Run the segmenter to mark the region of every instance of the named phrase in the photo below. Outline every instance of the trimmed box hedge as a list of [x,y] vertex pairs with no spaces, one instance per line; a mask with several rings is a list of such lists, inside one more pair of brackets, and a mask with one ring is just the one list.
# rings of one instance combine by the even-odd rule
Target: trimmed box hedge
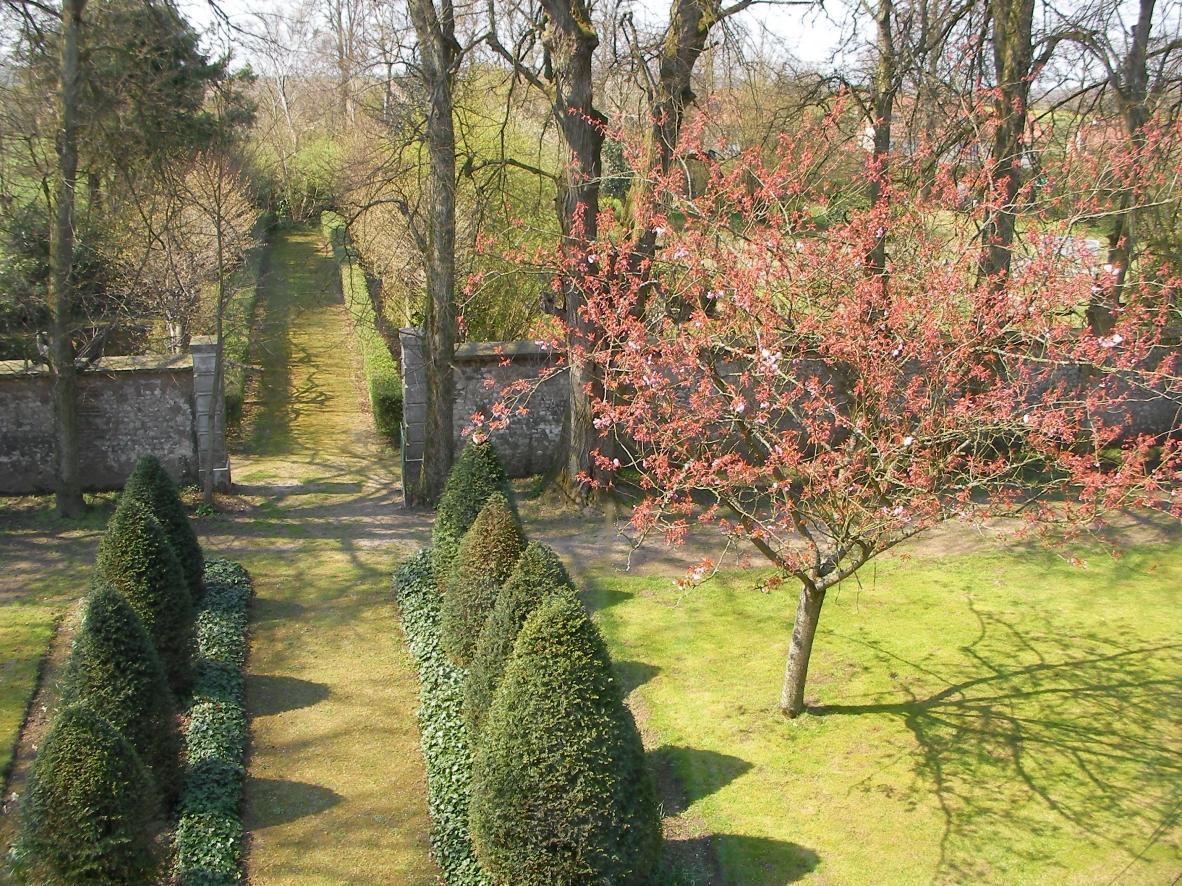
[[401,378],[398,365],[377,328],[374,309],[369,297],[367,277],[354,251],[349,245],[344,220],[336,213],[326,212],[321,215],[322,230],[331,245],[339,270],[343,297],[351,319],[351,324],[362,358],[363,368],[376,429],[396,445],[400,444],[403,409]]
[[244,672],[247,650],[247,610],[253,590],[249,574],[237,563],[215,558],[206,563],[204,577],[206,592],[197,618],[195,667],[196,677],[186,739],[185,780],[180,799],[176,835],[175,878],[183,886],[217,886],[242,882],[241,858],[243,830],[239,812],[245,775],[243,760],[249,730],[243,705]]
[[491,882],[482,871],[474,856],[469,829],[469,798],[472,768],[472,752],[463,715],[463,705],[467,672],[449,661],[442,648],[440,599],[432,567],[432,554],[430,548],[419,551],[403,562],[394,573],[393,584],[402,624],[420,679],[420,706],[417,713],[427,774],[429,811],[433,822],[431,841],[435,856],[448,886],[490,886]]

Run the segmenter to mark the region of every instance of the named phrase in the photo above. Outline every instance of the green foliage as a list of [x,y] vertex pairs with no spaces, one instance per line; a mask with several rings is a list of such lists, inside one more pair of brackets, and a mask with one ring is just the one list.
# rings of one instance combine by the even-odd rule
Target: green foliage
[[495,603],[501,586],[512,571],[525,546],[525,538],[518,520],[505,497],[500,492],[492,494],[461,542],[449,588],[442,601],[442,637],[444,648],[453,661],[463,666],[470,664],[481,631]]
[[467,732],[462,716],[465,671],[450,662],[442,650],[440,639],[440,599],[433,573],[431,550],[424,549],[403,562],[394,574],[394,589],[402,624],[420,678],[420,705],[418,717],[428,785],[428,803],[433,825],[431,844],[445,882],[454,886],[484,886],[490,882],[483,874],[473,854],[469,830],[469,798],[472,758]]
[[83,705],[63,709],[39,750],[22,807],[23,832],[16,855],[18,866],[29,868],[30,880],[66,883],[110,884],[151,883],[156,866],[152,828],[160,806],[155,785],[131,745],[109,722]]
[[94,588],[87,599],[81,627],[75,638],[71,655],[63,676],[61,696],[63,704],[83,704],[113,725],[128,741],[151,772],[166,800],[175,798],[179,783],[180,743],[176,725],[176,708],[163,666],[150,639],[139,618],[124,597],[110,585]]
[[238,814],[245,776],[243,757],[249,730],[243,706],[243,671],[246,655],[247,607],[253,590],[249,576],[239,564],[216,558],[206,564],[204,577],[206,593],[198,619],[196,650],[197,678],[186,738],[186,772],[176,836],[175,878],[179,884],[211,886],[242,881],[240,862],[243,830]]
[[194,604],[198,601],[202,593],[203,557],[200,545],[180,499],[176,486],[157,458],[151,455],[144,455],[138,459],[124,487],[121,501],[138,500],[146,505],[163,527],[183,570]]
[[575,589],[559,557],[549,547],[532,541],[525,549],[497,596],[493,608],[480,633],[471,665],[465,694],[464,717],[471,734],[477,737],[522,625],[539,604],[561,589]]
[[145,503],[137,498],[122,502],[113,515],[99,544],[96,565],[97,577],[113,586],[125,596],[147,629],[164,664],[172,690],[181,698],[191,685],[191,658],[193,631],[193,610],[191,597],[182,568],[162,526]]
[[182,886],[220,886],[241,882],[243,878],[239,864],[243,838],[243,826],[237,814],[206,812],[186,815],[178,821],[175,838],[178,867],[176,882]]
[[584,883],[649,883],[660,854],[660,823],[655,796],[637,729],[621,696],[602,637],[574,593],[559,592],[536,609],[523,626],[486,719],[474,759],[470,810],[472,835],[478,858],[494,878],[519,884]]
[[492,494],[500,491],[512,504],[512,496],[504,469],[491,443],[487,441],[469,442],[453,466],[437,506],[433,530],[433,564],[435,576],[441,590],[446,591],[462,539]]
[[322,228],[333,249],[339,268],[343,296],[352,321],[353,332],[360,351],[375,425],[379,431],[397,445],[400,441],[403,408],[400,372],[390,349],[378,329],[379,320],[370,301],[367,276],[354,251],[350,248],[344,220],[336,213],[326,212],[322,214]]

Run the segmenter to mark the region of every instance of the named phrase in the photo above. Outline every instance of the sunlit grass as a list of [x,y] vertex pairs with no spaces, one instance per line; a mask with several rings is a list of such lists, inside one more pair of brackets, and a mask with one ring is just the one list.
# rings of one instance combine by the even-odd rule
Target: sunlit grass
[[662,579],[597,578],[587,592],[626,678],[635,684],[655,738],[686,785],[691,811],[705,821],[731,883],[776,885],[801,876],[831,883],[989,882],[994,883],[1168,883],[1182,870],[1182,546],[1139,548],[1117,562],[1093,551],[1082,569],[1049,554],[1021,550],[937,559],[887,559],[831,594],[824,611],[810,676],[810,713],[794,723],[782,719],[775,705],[795,600],[790,592],[760,593],[753,573],[730,575],[686,594]]

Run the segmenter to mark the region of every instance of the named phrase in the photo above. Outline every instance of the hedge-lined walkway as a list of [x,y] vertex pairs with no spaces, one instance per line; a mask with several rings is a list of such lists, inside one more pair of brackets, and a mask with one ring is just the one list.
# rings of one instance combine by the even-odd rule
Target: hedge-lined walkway
[[374,434],[335,267],[319,232],[297,229],[277,233],[262,293],[261,324],[251,356],[264,372],[247,399],[243,437],[232,456],[238,510],[208,526],[210,547],[245,564],[256,581],[247,695],[253,742],[246,789],[247,867],[251,883],[429,883],[436,876],[429,850],[424,774],[414,716],[417,686],[391,601],[390,574],[396,562],[427,541],[427,522],[399,512],[398,456]]

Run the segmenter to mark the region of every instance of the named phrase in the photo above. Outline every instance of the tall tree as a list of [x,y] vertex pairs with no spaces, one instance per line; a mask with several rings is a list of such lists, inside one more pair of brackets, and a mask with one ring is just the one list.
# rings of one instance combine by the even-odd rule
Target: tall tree
[[80,48],[86,0],[63,0],[61,12],[60,71],[57,101],[58,132],[57,137],[57,166],[53,199],[53,217],[50,241],[50,274],[47,300],[50,314],[49,356],[53,395],[58,468],[55,494],[57,510],[64,517],[77,518],[85,511],[79,466],[80,444],[77,402],[77,378],[73,340],[74,295],[72,274],[74,254],[75,200],[78,163],[78,122],[81,86],[84,78]]
[[453,91],[457,65],[463,53],[455,35],[455,9],[451,0],[408,0],[408,8],[418,41],[418,70],[427,94],[425,138],[429,161],[430,210],[425,235],[424,252],[427,288],[425,320],[425,361],[427,393],[424,460],[418,490],[411,496],[422,503],[433,502],[441,495],[453,460],[455,383],[453,362],[456,337],[456,175]]

